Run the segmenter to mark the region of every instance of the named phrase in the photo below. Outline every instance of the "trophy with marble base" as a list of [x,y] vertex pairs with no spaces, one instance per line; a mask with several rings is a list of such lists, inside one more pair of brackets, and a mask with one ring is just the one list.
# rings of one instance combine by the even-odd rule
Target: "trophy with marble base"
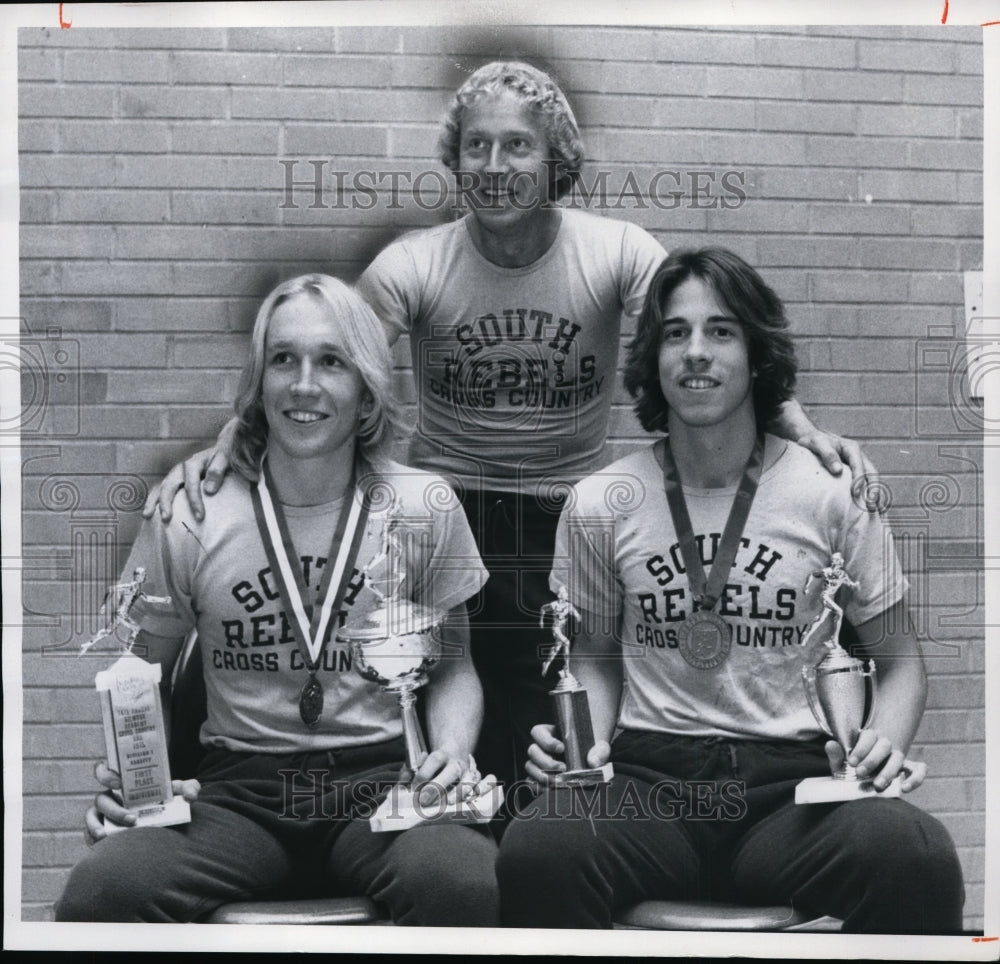
[[[417,690],[428,682],[430,669],[441,659],[440,628],[444,615],[414,603],[399,594],[406,575],[399,576],[398,563],[403,551],[399,531],[399,507],[396,503],[387,515],[382,532],[381,550],[365,569],[364,586],[377,596],[378,604],[359,625],[343,627],[337,637],[350,644],[354,668],[364,679],[379,684],[383,692],[395,695],[400,709],[407,764],[412,773],[425,761],[429,751],[417,713]],[[486,823],[495,815],[503,800],[503,790],[492,777],[481,779],[471,758],[462,784],[446,797],[425,806],[418,801],[419,788],[396,784],[369,821],[373,832],[401,831],[420,824],[446,822],[469,824]],[[385,563],[387,591],[381,591],[372,572]]]
[[613,765],[609,762],[597,768],[587,766],[587,755],[594,742],[594,737],[587,691],[569,671],[569,639],[566,633],[567,623],[570,617],[580,618],[577,610],[569,601],[566,587],[560,587],[557,599],[542,606],[539,625],[544,625],[546,615],[551,614],[554,643],[543,666],[541,675],[545,676],[557,656],[563,654],[563,665],[559,672],[559,682],[549,693],[555,708],[557,724],[557,735],[563,744],[566,770],[549,774],[550,781],[556,786],[589,786],[608,782],[613,776]]
[[[111,587],[107,598],[115,598],[116,609],[108,624],[81,647],[81,655],[106,637],[117,638],[117,627],[124,626],[129,631],[121,657],[109,668],[96,674],[95,685],[100,695],[108,765],[120,775],[122,789],[113,791],[123,806],[136,816],[135,826],[166,826],[191,822],[189,801],[173,794],[159,684],[162,672],[161,664],[150,664],[131,651],[141,627],[130,616],[131,607],[140,597],[151,603],[168,603],[170,598],[149,596],[141,589],[147,573],[141,566],[134,570],[132,581]],[[105,821],[107,833],[115,833],[131,827]]]
[[860,731],[869,724],[874,712],[876,697],[875,663],[851,657],[839,644],[838,639],[844,611],[835,601],[836,591],[843,585],[859,588],[843,569],[843,557],[835,552],[830,566],[811,574],[806,583],[806,591],[813,578],[822,577],[824,581],[822,596],[823,610],[813,623],[803,640],[805,646],[829,616],[833,620],[833,631],[824,641],[828,651],[816,666],[803,668],[803,677],[808,704],[821,729],[838,742],[844,752],[844,760],[836,772],[829,776],[809,778],[796,785],[795,804],[838,802],[873,797],[899,797],[903,774],[898,774],[885,790],[877,791],[871,778],[860,777],[846,759]]

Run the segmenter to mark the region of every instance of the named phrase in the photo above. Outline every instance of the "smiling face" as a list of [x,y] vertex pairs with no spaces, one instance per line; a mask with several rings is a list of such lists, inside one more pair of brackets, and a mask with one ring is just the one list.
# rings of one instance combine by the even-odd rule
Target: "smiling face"
[[308,293],[300,293],[281,303],[272,314],[266,333],[261,400],[268,425],[268,449],[272,461],[297,461],[338,456],[353,457],[356,435],[366,393],[360,374],[348,358],[337,325],[324,301]]
[[527,230],[532,218],[543,208],[549,197],[551,166],[551,152],[540,118],[515,95],[505,91],[501,94],[485,96],[464,111],[461,124],[457,178],[475,218],[484,229],[491,231]]
[[748,419],[753,424],[752,382],[747,339],[743,326],[723,304],[712,286],[697,276],[690,276],[674,289],[667,303],[662,324],[658,363],[660,386],[669,407],[670,428],[715,426]]

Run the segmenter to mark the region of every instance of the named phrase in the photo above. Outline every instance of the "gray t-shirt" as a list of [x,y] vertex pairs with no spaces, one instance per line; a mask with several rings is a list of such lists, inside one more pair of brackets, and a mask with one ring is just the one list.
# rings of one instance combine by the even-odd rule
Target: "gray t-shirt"
[[638,315],[651,277],[666,255],[659,243],[636,225],[569,209],[560,209],[561,223],[555,240],[543,257],[523,268],[502,268],[490,262],[475,248],[465,219],[404,236],[387,247],[363,274],[357,286],[384,323],[410,336],[419,412],[408,460],[411,464],[458,479],[468,488],[528,492],[540,481],[574,482],[596,468],[606,438],[617,369],[622,314]]
[[[323,715],[316,729],[307,728],[299,717],[299,695],[309,675],[293,633],[291,614],[286,613],[256,524],[248,482],[232,473],[218,493],[205,503],[205,520],[195,521],[185,500],[177,499],[170,523],[164,526],[157,515],[144,523],[124,571],[143,565],[148,571],[144,589],[149,595],[171,595],[170,605],[137,605],[133,611],[145,631],[169,638],[181,636],[196,627],[202,652],[209,713],[201,732],[201,743],[245,752],[290,753],[365,745],[391,739],[402,734],[397,699],[359,676],[348,644],[334,638],[339,626],[356,624],[376,606],[376,596],[364,586],[361,571],[378,553],[388,499],[374,501],[339,618],[333,618],[318,676],[326,694]],[[407,541],[402,596],[444,612],[473,596],[487,578],[461,506],[442,478],[395,464],[382,478],[398,497]],[[331,541],[344,499],[318,506],[282,507],[309,597],[303,602],[314,603],[327,564]]]
[[[843,553],[845,570],[861,588],[841,590],[838,599],[852,625],[858,625],[888,610],[902,598],[906,588],[889,529],[880,516],[857,506],[852,499],[850,473],[832,477],[811,453],[796,444],[767,435],[763,474],[724,593],[714,609],[728,624],[731,645],[727,657],[713,667],[679,644],[679,631],[694,610],[686,571],[665,495],[662,468],[662,440],[620,460],[576,485],[560,520],[551,583],[554,592],[563,584],[583,617],[621,640],[626,682],[618,721],[621,728],[700,736],[719,736],[740,739],[803,739],[821,733],[807,703],[801,669],[816,665],[826,653],[821,632],[802,645],[813,619],[821,613],[821,577],[804,590],[809,575],[829,565],[834,552]],[[707,576],[737,489],[684,489],[684,495]]]

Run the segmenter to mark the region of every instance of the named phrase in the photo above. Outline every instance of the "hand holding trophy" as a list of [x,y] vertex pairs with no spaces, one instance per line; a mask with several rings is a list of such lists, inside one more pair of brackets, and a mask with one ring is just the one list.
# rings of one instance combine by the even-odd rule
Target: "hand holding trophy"
[[[150,596],[143,590],[146,574],[144,567],[136,567],[132,580],[110,587],[101,613],[112,600],[115,608],[106,626],[81,646],[81,655],[108,636],[119,641],[122,657],[108,669],[98,673],[94,681],[101,700],[108,766],[120,775],[121,789],[115,792],[123,806],[135,814],[137,820],[130,826],[165,826],[190,822],[191,816],[188,800],[173,794],[167,751],[165,727],[159,688],[162,670],[160,664],[150,664],[132,652],[141,626],[131,618],[131,609],[140,598],[152,603],[169,603],[171,598]],[[125,825],[105,821],[106,833],[113,833],[126,829]],[[120,625],[128,629],[127,639],[123,641],[116,635]]]
[[[429,672],[442,656],[440,633],[445,614],[415,603],[403,595],[402,588],[406,580],[405,547],[401,532],[401,506],[395,500],[384,519],[379,551],[364,569],[364,588],[377,596],[377,605],[359,625],[343,627],[337,637],[350,644],[354,667],[363,678],[380,685],[382,691],[396,696],[400,709],[408,769],[415,774],[429,753],[417,712],[417,690],[429,681]],[[461,783],[437,803],[421,806],[417,787],[396,785],[369,821],[373,832],[398,831],[427,822],[486,823],[493,817],[502,802],[503,790],[491,776],[482,780],[470,755]]]
[[811,574],[805,584],[806,592],[813,579],[822,577],[824,584],[821,597],[823,609],[813,622],[802,642],[806,646],[830,617],[833,629],[823,640],[828,652],[814,668],[803,668],[803,677],[809,706],[820,727],[841,745],[844,758],[838,770],[828,777],[807,778],[796,787],[795,803],[800,804],[844,801],[873,796],[899,797],[903,775],[898,775],[885,790],[877,791],[871,778],[861,778],[847,760],[860,731],[870,723],[874,712],[876,697],[875,665],[871,659],[865,663],[849,655],[840,645],[838,640],[844,611],[834,599],[839,587],[859,588],[859,584],[850,578],[843,568],[843,556],[838,552],[833,554],[830,565]]
[[541,609],[539,625],[544,626],[546,615],[552,616],[552,633],[555,641],[543,666],[541,675],[545,676],[557,656],[563,655],[563,663],[556,686],[549,694],[553,700],[558,724],[556,733],[564,746],[566,770],[551,774],[550,778],[554,785],[582,786],[609,782],[613,774],[613,766],[610,762],[596,768],[587,767],[587,754],[595,742],[586,690],[572,674],[569,668],[570,641],[566,631],[569,618],[580,618],[579,613],[570,601],[565,587],[560,587],[557,599],[544,605]]

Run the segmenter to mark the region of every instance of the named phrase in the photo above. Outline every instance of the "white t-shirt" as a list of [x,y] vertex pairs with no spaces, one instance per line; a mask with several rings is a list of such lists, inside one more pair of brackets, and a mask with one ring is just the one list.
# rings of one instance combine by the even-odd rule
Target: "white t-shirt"
[[[209,716],[201,729],[201,743],[237,751],[287,753],[358,746],[392,739],[402,733],[397,699],[361,677],[352,663],[350,645],[333,638],[342,624],[356,624],[377,605],[377,597],[365,586],[360,571],[377,555],[388,500],[374,503],[339,617],[331,620],[318,678],[324,688],[324,707],[319,726],[309,729],[299,716],[299,696],[309,674],[292,632],[291,615],[285,613],[254,517],[249,483],[232,473],[217,494],[205,501],[205,521],[195,521],[185,500],[177,499],[170,523],[164,526],[157,515],[143,525],[124,571],[130,575],[138,565],[147,568],[146,594],[172,597],[169,605],[136,605],[132,611],[144,630],[159,636],[178,637],[196,627],[203,658]],[[410,532],[403,596],[443,612],[469,599],[487,579],[463,511],[449,486],[441,478],[395,464],[382,478],[398,496],[404,528]],[[321,506],[282,508],[312,604],[319,588],[343,499]]]
[[666,255],[657,241],[636,225],[569,209],[560,209],[561,222],[555,241],[542,257],[526,267],[504,268],[490,262],[475,248],[466,219],[406,235],[388,246],[359,278],[358,289],[385,323],[409,334],[420,412],[408,459],[411,464],[458,479],[468,488],[527,492],[541,480],[575,481],[594,469],[604,446],[616,377],[622,314],[638,315],[652,276]]
[[[820,632],[805,646],[802,639],[821,611],[822,577],[803,590],[809,575],[829,565],[834,552],[841,552],[847,574],[861,584],[858,590],[843,588],[837,598],[853,626],[886,612],[902,598],[906,588],[888,527],[878,515],[854,505],[850,474],[832,477],[812,454],[796,444],[767,435],[764,470],[724,592],[714,610],[728,623],[731,647],[720,665],[707,667],[678,645],[678,632],[693,610],[690,588],[664,491],[661,440],[628,456],[577,484],[560,520],[551,583],[554,591],[563,584],[582,615],[621,640],[626,680],[618,724],[621,728],[680,734],[751,739],[802,739],[822,733],[807,705],[802,668],[816,665],[827,652]],[[733,502],[736,486],[723,489],[683,489],[706,577]]]

